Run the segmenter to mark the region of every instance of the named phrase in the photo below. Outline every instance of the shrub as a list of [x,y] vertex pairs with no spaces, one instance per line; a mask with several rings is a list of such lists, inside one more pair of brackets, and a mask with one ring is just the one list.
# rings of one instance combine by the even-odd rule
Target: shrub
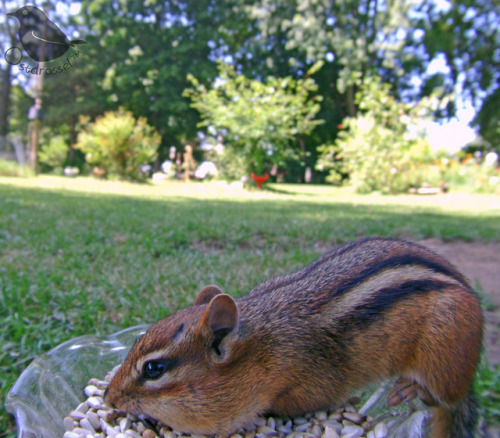
[[217,158],[217,165],[219,173],[219,176],[227,181],[239,181],[242,177],[246,175],[246,169],[247,163],[244,155],[238,151],[232,148],[226,148],[222,154]]
[[152,162],[155,158],[157,149],[161,142],[161,138],[154,128],[148,125],[145,118],[135,119],[131,113],[121,109],[117,112],[106,112],[104,116],[98,117],[94,123],[89,123],[84,119],[80,120],[85,126],[78,136],[78,141],[76,147],[85,153],[87,163],[96,168],[96,172],[106,177],[116,177],[138,181],[144,180],[146,176],[141,170],[140,166]]
[[28,169],[24,168],[14,161],[10,161],[2,159],[0,159],[0,176],[10,176],[19,177],[28,176],[32,174]]
[[381,83],[378,77],[366,77],[355,98],[360,111],[357,117],[347,117],[342,124],[342,129],[335,144],[319,147],[321,157],[318,162],[317,170],[330,170],[327,180],[336,184],[342,180],[342,175],[347,174],[350,182],[358,192],[369,192],[377,190],[383,192],[392,193],[405,191],[411,187],[420,186],[427,177],[424,173],[414,171],[421,164],[429,164],[433,158],[428,141],[424,138],[423,131],[419,126],[421,120],[429,111],[431,100],[424,100],[414,107],[397,101],[391,96],[389,85]]
[[454,189],[465,191],[480,193],[489,193],[500,194],[500,168],[493,165],[489,165],[474,158],[471,154],[467,154],[465,157],[456,159],[451,158],[442,161],[441,170],[444,180]]
[[58,136],[51,137],[49,141],[42,146],[39,155],[39,162],[46,165],[52,169],[57,173],[62,173],[62,169],[68,153],[69,147],[64,136],[60,135],[56,135]]

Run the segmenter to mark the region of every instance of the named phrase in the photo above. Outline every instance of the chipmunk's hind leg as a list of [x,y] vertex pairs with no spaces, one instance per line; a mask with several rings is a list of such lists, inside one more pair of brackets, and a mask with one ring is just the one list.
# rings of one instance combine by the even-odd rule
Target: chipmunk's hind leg
[[387,403],[389,407],[395,406],[412,400],[418,397],[425,403],[430,406],[435,406],[437,402],[428,391],[412,379],[401,376],[394,384],[388,395]]
[[482,340],[482,314],[478,298],[469,291],[456,285],[452,285],[441,289],[440,293],[431,295],[432,300],[430,304],[424,330],[415,351],[414,362],[410,372],[420,384],[436,400],[430,436],[434,438],[473,438],[478,418],[477,409],[471,387],[475,371],[479,358]]

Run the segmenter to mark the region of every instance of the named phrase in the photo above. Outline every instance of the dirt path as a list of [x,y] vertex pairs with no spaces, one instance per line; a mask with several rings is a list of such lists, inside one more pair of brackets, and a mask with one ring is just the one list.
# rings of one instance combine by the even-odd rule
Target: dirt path
[[467,276],[473,286],[483,291],[495,308],[486,312],[485,317],[485,345],[491,365],[500,364],[500,242],[487,243],[475,242],[443,242],[437,239],[430,239],[420,242],[448,259],[462,272]]

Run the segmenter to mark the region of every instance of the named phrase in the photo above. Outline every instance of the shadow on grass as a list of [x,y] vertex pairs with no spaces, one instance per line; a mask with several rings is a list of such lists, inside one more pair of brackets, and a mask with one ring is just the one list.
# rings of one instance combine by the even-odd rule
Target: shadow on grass
[[[367,235],[396,236],[417,239],[435,237],[447,240],[456,239],[471,240],[475,239],[500,240],[499,216],[486,214],[479,215],[462,212],[445,213],[431,207],[370,204],[357,205],[344,202],[311,202],[291,199],[281,200],[257,200],[197,199],[179,196],[162,199],[144,199],[120,195],[0,186],[2,195],[3,229],[31,232],[34,239],[42,239],[49,230],[52,236],[68,234],[74,237],[81,232],[89,238],[94,231],[96,240],[118,233],[143,234],[144,239],[171,239],[174,244],[179,237],[184,242],[217,239],[228,243],[246,240],[251,244],[252,236],[260,236],[259,242],[266,240],[305,244],[316,241],[343,242]],[[294,193],[273,188],[272,192],[289,194]]]

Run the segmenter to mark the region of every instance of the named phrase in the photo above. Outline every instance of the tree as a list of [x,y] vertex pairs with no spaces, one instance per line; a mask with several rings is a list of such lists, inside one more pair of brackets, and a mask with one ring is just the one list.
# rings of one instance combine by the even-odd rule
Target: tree
[[[280,37],[279,45],[285,45],[289,52],[290,71],[299,72],[318,60],[325,60],[326,76],[321,69],[315,77],[320,95],[324,97],[321,116],[335,126],[345,116],[354,116],[357,111],[354,96],[357,88],[356,76],[379,75],[383,81],[393,85],[393,94],[407,102],[415,102],[439,90],[443,99],[453,91],[464,98],[473,100],[478,110],[476,121],[483,136],[488,137],[486,131],[494,133],[495,129],[488,128],[493,117],[498,117],[498,93],[499,83],[500,7],[497,0],[477,0],[438,2],[434,0],[415,1],[397,0],[393,1],[381,0],[292,0],[285,2],[274,0],[260,0],[247,7],[260,30],[260,42],[272,51],[275,38]],[[444,60],[446,68],[427,75],[427,68],[434,60]],[[447,107],[440,110],[437,116],[446,117],[454,114],[455,102],[449,101]],[[330,138],[335,138],[336,131],[331,129]],[[323,140],[328,139],[328,132],[323,132]],[[324,117],[328,114],[339,119]]]
[[338,159],[343,166],[341,170],[349,176],[350,183],[360,192],[370,192],[376,190],[389,193],[405,191],[411,186],[419,186],[423,181],[418,180],[419,176],[413,169],[423,163],[428,163],[433,159],[429,144],[425,137],[422,122],[435,108],[435,100],[428,98],[424,99],[417,105],[410,105],[397,101],[391,94],[390,86],[381,82],[379,77],[365,77],[356,95],[356,102],[360,110],[357,116],[346,118],[342,124],[343,128],[334,144],[321,147],[322,156],[318,163],[321,170],[330,170],[329,181],[340,182]]
[[[378,74],[388,82],[395,83],[397,92],[403,75],[411,73],[419,64],[416,59],[412,59],[405,51],[411,26],[409,14],[414,2],[397,0],[393,2],[366,0],[342,0],[333,2],[325,0],[294,0],[287,2],[280,2],[273,0],[260,0],[248,10],[258,22],[262,33],[267,36],[282,32],[286,35],[286,46],[287,50],[303,52],[300,58],[289,58],[291,67],[299,65],[304,71],[308,65],[322,59],[334,66],[330,71],[330,83],[336,102],[343,110],[342,118],[347,115],[352,117],[357,113],[354,97],[356,89],[356,79],[359,75]],[[413,58],[418,57],[418,53],[414,53]]]
[[297,140],[301,135],[308,134],[322,121],[314,120],[319,108],[319,97],[309,97],[310,93],[316,91],[316,85],[310,77],[296,81],[292,77],[280,78],[270,76],[264,81],[252,80],[241,74],[236,74],[235,67],[219,62],[219,77],[216,84],[209,90],[191,75],[189,79],[193,87],[185,91],[185,95],[192,100],[192,106],[199,111],[203,120],[198,126],[211,126],[220,132],[227,132],[227,145],[245,156],[248,173],[254,172],[261,174],[272,165],[282,164],[285,159],[291,157],[298,158],[300,151]]
[[421,18],[418,26],[424,33],[422,41],[431,59],[441,56],[446,61],[447,71],[436,73],[446,92],[454,88],[458,89],[463,99],[473,103],[477,111],[473,124],[479,128],[479,133],[490,145],[490,149],[500,150],[500,136],[496,129],[500,119],[500,54],[498,50],[500,46],[500,3],[496,0],[471,0],[461,1],[451,0],[446,7],[438,7],[434,2],[427,2],[420,8]]
[[[0,151],[6,144],[6,138],[9,132],[8,120],[9,116],[11,100],[12,76],[12,71],[13,65],[6,61],[4,68],[0,68]],[[0,14],[4,20],[0,22],[0,36],[1,34],[0,46],[2,50],[2,55],[8,52],[9,49],[15,46],[15,29],[13,23],[6,19],[6,14],[11,11],[8,9],[14,5],[11,4],[7,5],[7,1],[3,0],[0,10]]]
[[83,14],[90,33],[95,35],[102,54],[98,63],[105,66],[105,70],[98,83],[101,93],[106,96],[108,106],[115,109],[121,106],[132,112],[136,117],[145,116],[164,138],[163,150],[167,150],[172,145],[179,147],[197,138],[198,113],[189,106],[189,100],[182,96],[183,90],[190,86],[186,73],[195,72],[199,82],[207,85],[213,81],[217,73],[215,59],[225,54],[238,38],[237,33],[245,27],[245,20],[235,18],[233,6],[237,6],[238,0],[213,1],[209,0],[166,2],[159,0],[140,2],[133,0],[103,2],[99,0],[83,1]]

